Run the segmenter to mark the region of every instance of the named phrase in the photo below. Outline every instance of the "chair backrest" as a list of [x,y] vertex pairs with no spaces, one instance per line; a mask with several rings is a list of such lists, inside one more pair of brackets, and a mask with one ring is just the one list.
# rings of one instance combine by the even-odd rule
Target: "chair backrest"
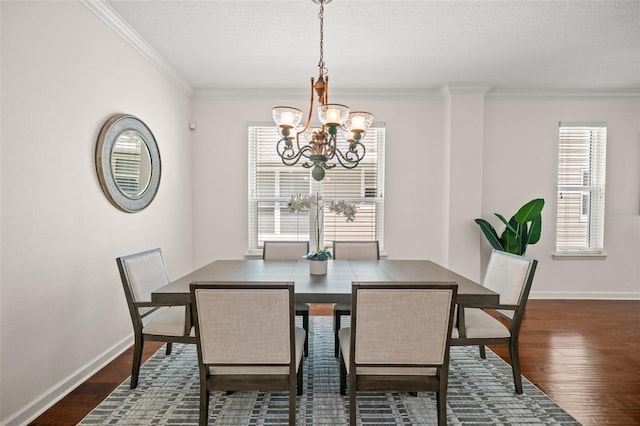
[[256,282],[234,283],[214,282],[210,283],[191,283],[192,307],[194,314],[200,365],[286,365],[295,359],[294,308],[294,291],[293,283]]
[[138,317],[141,313],[155,308],[146,308],[139,311],[135,304],[139,302],[150,302],[152,291],[169,283],[169,281],[160,248],[150,250],[120,257],[116,259],[126,297],[132,317]]
[[363,283],[353,282],[352,287],[352,330],[351,353],[356,355],[351,358],[353,366],[384,364],[415,366],[436,366],[448,363],[448,350],[450,342],[454,308],[457,296],[457,283],[397,283]]
[[333,259],[359,260],[380,260],[379,248],[379,244],[377,240],[373,240],[371,241],[333,241]]
[[295,260],[302,259],[305,255],[309,253],[309,241],[264,241],[263,252],[263,259],[268,260]]
[[[483,285],[499,294],[501,305],[513,305],[523,309],[527,301],[537,264],[536,260],[521,256],[497,250],[493,250],[491,254],[483,280]],[[500,310],[505,315],[513,319],[514,311],[506,310]]]

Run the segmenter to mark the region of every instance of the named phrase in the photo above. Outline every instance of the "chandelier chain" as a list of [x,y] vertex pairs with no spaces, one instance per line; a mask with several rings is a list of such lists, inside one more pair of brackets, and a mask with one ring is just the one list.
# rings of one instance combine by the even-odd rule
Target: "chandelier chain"
[[324,27],[323,23],[324,13],[324,1],[320,0],[320,10],[318,15],[320,22],[320,58],[318,66],[320,71],[320,75],[323,75],[326,70],[325,65],[323,58],[323,33]]

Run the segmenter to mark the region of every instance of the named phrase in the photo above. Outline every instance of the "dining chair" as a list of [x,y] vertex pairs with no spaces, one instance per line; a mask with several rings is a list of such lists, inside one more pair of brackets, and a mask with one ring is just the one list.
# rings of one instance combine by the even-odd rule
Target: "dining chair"
[[[380,260],[379,247],[379,243],[376,239],[371,241],[333,241],[333,259],[360,260]],[[341,327],[341,320],[342,316],[350,315],[351,311],[350,304],[344,303],[337,303],[333,305],[334,335],[334,354],[337,359],[339,350],[338,333]]]
[[357,405],[356,395],[358,391],[436,392],[438,425],[446,425],[446,401],[448,381],[449,355],[453,317],[457,295],[457,283],[404,282],[353,282],[351,304],[352,309],[351,326],[339,330],[340,360],[340,394],[345,396],[348,376],[349,395],[350,425],[356,425]]
[[151,302],[151,291],[170,283],[160,248],[154,249],[120,257],[116,259],[134,330],[134,345],[132,371],[130,383],[131,388],[137,387],[143,349],[145,341],[157,341],[166,342],[166,355],[170,355],[173,342],[180,343],[195,343],[195,336],[191,323],[191,313],[189,307],[184,305],[176,306],[159,305]]
[[520,329],[537,264],[537,260],[493,249],[483,280],[483,285],[500,295],[499,304],[494,306],[485,306],[459,305],[457,309],[457,323],[452,332],[452,346],[459,346],[478,345],[481,357],[486,359],[485,345],[503,344],[508,345],[516,393],[523,394],[518,344]]
[[[263,260],[297,260],[302,259],[305,255],[309,253],[309,241],[264,241],[263,246]],[[307,338],[305,341],[304,355],[308,357],[308,346],[309,318],[310,304],[306,303],[295,303],[295,315],[302,317],[303,328],[307,333]]]
[[190,292],[194,313],[198,358],[200,386],[199,425],[207,425],[209,416],[210,391],[289,390],[289,424],[294,426],[296,415],[296,395],[302,395],[303,351],[306,332],[295,326],[294,305],[294,283],[256,282],[210,282],[206,283],[190,283]]

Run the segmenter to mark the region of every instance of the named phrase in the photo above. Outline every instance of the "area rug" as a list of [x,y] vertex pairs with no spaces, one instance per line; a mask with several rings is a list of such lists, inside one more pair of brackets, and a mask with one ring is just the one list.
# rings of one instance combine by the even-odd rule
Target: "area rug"
[[[488,349],[486,360],[480,359],[477,347],[452,347],[447,404],[447,421],[449,425],[581,425],[528,380],[523,380],[524,395],[515,394],[510,366]],[[162,348],[142,366],[137,389],[129,389],[129,379],[123,383],[98,406],[82,420],[81,425],[194,425],[198,424],[199,391],[196,346],[174,344],[173,353],[166,357]],[[309,357],[304,361],[304,394],[297,399],[297,425],[348,425],[348,397],[339,396],[339,362],[333,355],[332,317],[310,317]],[[218,392],[211,395],[209,425],[288,425],[288,394],[284,392],[236,392],[229,395]],[[420,393],[415,397],[405,393],[388,392],[384,393],[358,393],[359,425],[437,425],[435,395],[431,393]]]

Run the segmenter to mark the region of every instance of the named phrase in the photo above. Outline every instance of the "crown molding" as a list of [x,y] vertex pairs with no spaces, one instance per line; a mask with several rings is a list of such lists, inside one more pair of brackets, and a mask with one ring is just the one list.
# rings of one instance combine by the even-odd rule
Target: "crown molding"
[[485,96],[491,89],[491,85],[450,85],[445,82],[440,89],[440,93],[442,97],[457,96],[457,95],[466,96]]
[[[331,95],[332,99],[373,100],[418,100],[428,98],[436,98],[441,96],[439,90],[417,89],[331,89]],[[193,98],[208,99],[262,99],[308,97],[308,89],[304,88],[294,89],[194,89]]]
[[153,48],[134,30],[107,4],[105,0],[80,0],[80,2],[112,29],[118,35],[132,46],[136,52],[137,52],[157,69],[171,82],[181,91],[187,96],[192,97],[194,90],[186,80]]
[[[385,89],[332,90],[331,94],[333,99],[376,100],[417,100],[433,98],[441,98],[455,95],[480,96],[495,98],[519,98],[542,99],[593,98],[640,98],[640,90],[621,90],[617,91],[605,90],[506,90],[492,89],[488,86],[450,86],[445,84],[439,89],[401,89],[397,90]],[[193,91],[192,97],[198,99],[256,99],[295,98],[308,96],[307,90],[303,88],[297,89],[197,89]]]
[[488,97],[523,98],[554,99],[569,98],[631,98],[640,97],[640,88],[633,90],[496,90],[490,91],[487,95]]

